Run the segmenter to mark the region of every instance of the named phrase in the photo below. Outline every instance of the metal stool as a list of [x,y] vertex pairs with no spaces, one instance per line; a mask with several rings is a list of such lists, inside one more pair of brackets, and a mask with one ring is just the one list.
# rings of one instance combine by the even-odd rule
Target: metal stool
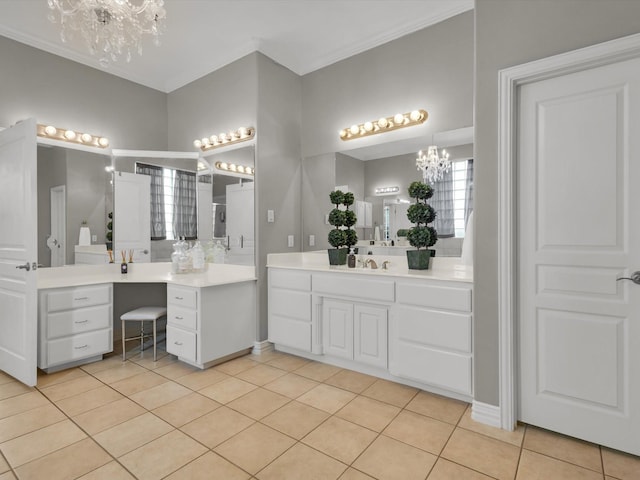
[[[144,344],[144,339],[153,337],[153,345],[154,363],[157,359],[156,352],[156,340],[157,332],[156,325],[158,320],[166,317],[167,311],[167,307],[151,306],[137,308],[125,313],[120,318],[122,322],[122,336],[123,362],[126,358],[125,342],[132,340],[140,340],[142,352]],[[125,335],[125,322],[132,321],[140,322],[140,335],[126,338]],[[144,321],[149,321],[153,323],[153,333],[144,333]]]

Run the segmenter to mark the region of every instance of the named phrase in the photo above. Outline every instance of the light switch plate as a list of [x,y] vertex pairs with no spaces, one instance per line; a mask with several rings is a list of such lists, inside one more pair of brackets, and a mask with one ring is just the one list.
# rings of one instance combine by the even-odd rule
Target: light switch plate
[[315,246],[315,235],[309,235],[309,246]]
[[270,223],[274,223],[275,219],[275,214],[274,210],[267,210],[267,222]]
[[294,235],[288,235],[288,247],[293,247],[294,245]]

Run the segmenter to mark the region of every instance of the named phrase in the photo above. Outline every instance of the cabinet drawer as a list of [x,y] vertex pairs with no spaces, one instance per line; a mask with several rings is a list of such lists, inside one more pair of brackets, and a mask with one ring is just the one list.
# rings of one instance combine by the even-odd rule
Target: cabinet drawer
[[110,329],[106,329],[92,332],[77,334],[73,336],[47,341],[47,363],[49,367],[93,356],[112,351],[112,338]]
[[166,333],[166,340],[167,352],[189,361],[196,362],[196,334],[167,324]]
[[171,325],[180,326],[194,330],[197,330],[197,310],[189,309],[170,304],[168,306],[167,322]]
[[394,292],[394,281],[389,279],[376,279],[360,278],[365,276],[345,275],[338,275],[334,274],[330,275],[313,274],[313,289],[314,293],[326,294],[327,296],[350,297],[368,300],[378,302],[393,302],[395,297]]
[[269,291],[269,310],[272,314],[294,318],[303,321],[311,322],[311,294],[307,292],[285,290],[271,287]]
[[108,304],[95,307],[90,307],[47,314],[47,338],[51,339],[73,334],[92,331],[111,327],[111,305]]
[[307,272],[275,269],[269,269],[269,286],[279,288],[303,291],[311,291],[311,274]]
[[47,293],[47,311],[52,312],[64,310],[68,310],[77,308],[111,303],[111,290],[110,285],[97,285],[95,286],[77,287],[65,289],[54,290]]
[[396,339],[441,348],[456,350],[465,353],[471,353],[472,334],[471,315],[467,314],[429,310],[428,309],[400,306],[395,310],[393,335]]
[[195,289],[171,285],[167,285],[167,303],[170,304],[193,309],[197,309],[197,290]]
[[394,345],[393,357],[390,367],[390,372],[394,375],[465,394],[472,395],[472,361],[469,355],[445,352],[428,348],[418,345],[399,342]]
[[298,349],[307,352],[311,352],[311,323],[296,320],[291,318],[270,314],[269,317],[268,328],[269,336],[268,340],[273,343]]
[[407,282],[399,281],[397,284],[397,303],[445,309],[467,312],[471,312],[471,301],[472,295],[470,287],[466,287],[435,285],[430,285],[420,282]]

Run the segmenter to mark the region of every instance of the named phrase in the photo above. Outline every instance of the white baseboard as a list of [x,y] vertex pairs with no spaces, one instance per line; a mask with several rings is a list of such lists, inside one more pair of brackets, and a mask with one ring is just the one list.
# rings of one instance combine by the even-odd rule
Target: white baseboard
[[501,428],[501,414],[500,407],[480,402],[474,400],[472,403],[472,407],[471,418],[475,421],[489,425],[494,427]]
[[258,341],[254,342],[254,346],[252,350],[252,354],[256,354],[257,355],[268,352],[274,350],[274,344],[266,340],[259,342]]

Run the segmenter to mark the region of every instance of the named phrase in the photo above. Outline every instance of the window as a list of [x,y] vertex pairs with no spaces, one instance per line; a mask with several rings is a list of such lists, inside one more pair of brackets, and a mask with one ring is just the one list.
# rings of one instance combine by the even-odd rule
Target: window
[[464,237],[465,233],[466,214],[467,169],[468,163],[467,159],[462,161],[456,161],[452,162],[453,183],[454,215],[454,225],[455,237]]
[[197,238],[197,201],[196,176],[195,172],[189,172],[171,168],[136,163],[136,173],[152,175],[151,199],[151,240],[175,240],[183,236],[188,240]]

